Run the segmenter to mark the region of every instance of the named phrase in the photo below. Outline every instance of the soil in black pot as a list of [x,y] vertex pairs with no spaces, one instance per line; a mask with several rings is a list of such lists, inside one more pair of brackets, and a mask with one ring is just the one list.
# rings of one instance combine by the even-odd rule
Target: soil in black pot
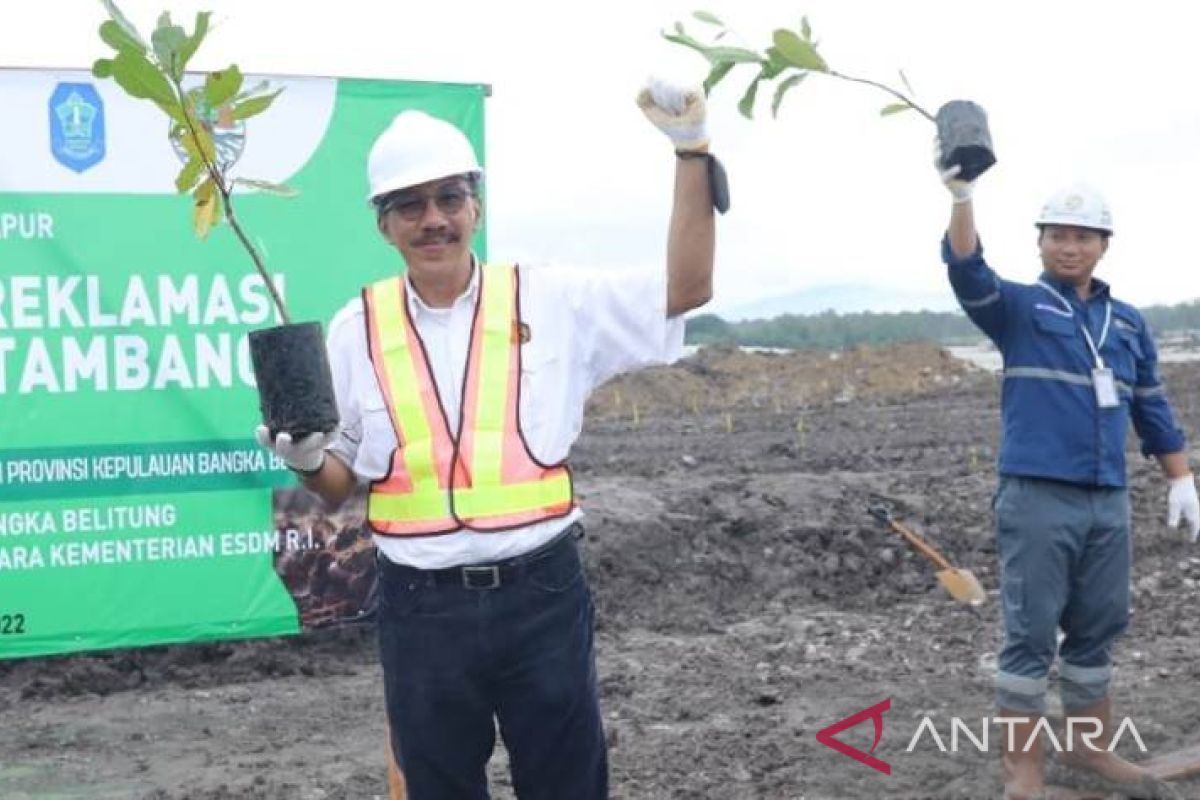
[[251,357],[258,388],[263,419],[273,436],[282,431],[288,431],[294,439],[316,432],[331,432],[338,424],[338,415],[322,329],[319,323],[309,322],[281,326],[251,332],[249,338]]

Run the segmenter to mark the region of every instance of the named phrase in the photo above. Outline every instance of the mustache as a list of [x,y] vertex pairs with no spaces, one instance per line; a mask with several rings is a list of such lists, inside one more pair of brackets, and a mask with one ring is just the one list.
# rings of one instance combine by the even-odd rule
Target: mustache
[[418,247],[427,245],[443,243],[452,244],[460,241],[461,237],[458,233],[448,230],[442,229],[440,230],[435,230],[424,233],[413,241],[413,245]]

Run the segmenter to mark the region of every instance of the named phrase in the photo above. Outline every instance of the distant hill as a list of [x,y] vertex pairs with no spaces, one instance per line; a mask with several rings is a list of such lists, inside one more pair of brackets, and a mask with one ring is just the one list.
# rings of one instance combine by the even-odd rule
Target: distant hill
[[[722,312],[700,314],[688,318],[685,340],[690,345],[724,344],[793,349],[842,349],[859,345],[904,342],[935,342],[945,345],[974,343],[983,339],[982,335],[960,310],[917,310],[885,311],[876,305],[869,310],[847,311],[832,310],[832,302],[839,298],[838,292],[818,294],[817,306],[824,310],[809,312],[795,310],[796,299],[779,298],[789,310],[772,314],[767,301],[755,306],[743,306],[752,316],[735,319]],[[1194,339],[1200,331],[1200,300],[1170,306],[1152,306],[1141,309],[1151,331],[1160,336],[1167,334],[1185,334]],[[868,291],[858,295],[859,302],[867,302]],[[886,294],[895,296],[895,292],[876,292],[875,296]],[[910,292],[909,298],[921,296]],[[848,296],[844,303],[853,302]]]
[[860,284],[840,284],[814,287],[789,294],[766,297],[759,300],[727,308],[716,308],[713,313],[730,322],[757,319],[771,319],[784,314],[811,315],[831,310],[840,314],[854,313],[866,311],[883,312],[918,311],[957,311],[957,305],[949,288],[939,292],[923,292],[899,290]]

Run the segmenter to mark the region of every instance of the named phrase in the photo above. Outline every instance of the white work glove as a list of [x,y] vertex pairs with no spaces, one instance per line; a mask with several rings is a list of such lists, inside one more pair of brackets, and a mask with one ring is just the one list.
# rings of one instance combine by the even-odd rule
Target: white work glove
[[268,426],[261,424],[255,429],[255,437],[260,445],[276,454],[290,469],[305,474],[314,474],[320,470],[325,461],[325,446],[333,439],[333,433],[314,432],[294,442],[290,433],[280,432],[272,442]]
[[706,126],[706,105],[704,91],[700,86],[684,87],[655,78],[651,78],[637,96],[637,103],[649,120],[669,138],[677,151],[691,151],[706,150],[709,142]]
[[1190,473],[1185,476],[1170,479],[1168,497],[1168,527],[1175,528],[1181,520],[1185,522],[1194,542],[1200,537],[1200,498],[1197,494],[1194,476]]
[[959,179],[956,177],[961,170],[961,165],[954,165],[946,169],[942,164],[943,152],[940,140],[935,136],[934,143],[934,155],[933,162],[941,180],[951,194],[955,204],[965,203],[971,200],[974,186],[973,182]]

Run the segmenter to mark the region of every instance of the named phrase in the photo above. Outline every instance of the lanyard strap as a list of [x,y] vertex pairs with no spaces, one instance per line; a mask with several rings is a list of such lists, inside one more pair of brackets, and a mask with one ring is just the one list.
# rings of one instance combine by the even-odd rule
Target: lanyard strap
[[[1081,321],[1081,328],[1087,344],[1095,360],[1097,368],[1103,369],[1105,365],[1098,350],[1103,347],[1107,337],[1111,320],[1111,299],[1105,305],[1105,317],[1098,345],[1092,338],[1086,322],[1086,316]],[[1038,285],[1050,293],[1059,300],[1070,315],[1074,317],[1074,309],[1066,299],[1056,290],[1051,286],[1043,281],[1039,280]]]

